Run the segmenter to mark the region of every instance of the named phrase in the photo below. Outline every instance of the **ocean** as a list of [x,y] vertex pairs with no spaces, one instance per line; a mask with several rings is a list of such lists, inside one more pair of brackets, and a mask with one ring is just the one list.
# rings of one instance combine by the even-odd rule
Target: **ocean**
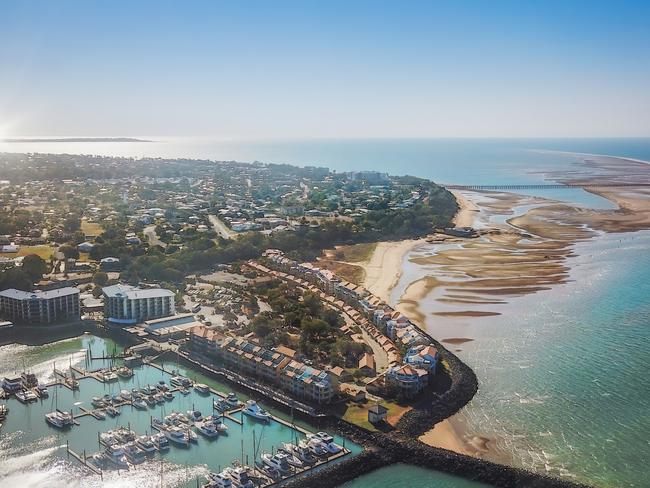
[[[572,281],[543,292],[510,300],[497,318],[480,318],[475,322],[476,340],[463,346],[459,356],[475,369],[480,381],[480,391],[462,414],[468,430],[500,439],[500,448],[507,449],[515,464],[570,477],[601,487],[647,487],[647,461],[650,457],[650,391],[646,377],[650,356],[650,232],[642,231],[637,233],[601,235],[576,245],[576,257],[570,259]],[[576,158],[564,152],[610,155],[650,161],[650,139],[481,139],[228,142],[205,139],[166,139],[148,137],[157,143],[0,143],[0,152],[58,152],[131,156],[186,157],[328,166],[337,171],[374,170],[425,177],[441,183],[473,184],[543,183],[546,172],[561,169],[575,169]],[[543,191],[532,193],[590,208],[611,209],[610,202],[581,190]],[[399,466],[399,478],[423,487],[438,474]],[[379,487],[376,476],[370,475],[349,485],[355,488]],[[405,272],[397,288],[427,273],[424,269]],[[471,486],[458,479],[451,486]]]

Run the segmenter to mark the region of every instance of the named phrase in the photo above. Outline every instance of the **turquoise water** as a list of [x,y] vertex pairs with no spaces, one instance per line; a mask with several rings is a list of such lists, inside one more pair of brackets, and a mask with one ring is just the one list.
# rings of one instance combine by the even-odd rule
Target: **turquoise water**
[[[640,232],[633,234],[602,236],[578,245],[575,259],[570,260],[574,281],[545,292],[512,300],[497,318],[478,318],[471,327],[477,340],[464,344],[459,355],[475,369],[480,380],[480,392],[465,410],[462,419],[469,431],[497,439],[497,447],[512,457],[513,463],[557,475],[571,476],[604,487],[647,487],[647,461],[650,457],[650,391],[646,380],[650,340],[650,233]],[[323,165],[341,171],[370,169],[431,178],[436,181],[458,183],[533,183],[543,181],[545,171],[576,168],[574,158],[565,154],[536,152],[540,150],[614,155],[650,161],[650,139],[416,140],[353,141],[217,142],[209,140],[171,139],[155,144],[2,144],[0,150],[13,152],[32,151],[175,157],[180,156]],[[611,207],[602,199],[581,191],[546,192],[546,196],[600,209]],[[400,477],[418,487],[430,476],[407,466],[400,473]],[[359,480],[355,486],[368,487],[377,479],[370,475]],[[404,274],[403,280],[419,271],[415,270]],[[459,326],[461,337],[467,326]],[[435,335],[435,323],[429,326]]]
[[378,470],[351,482],[342,485],[342,488],[412,488],[416,487],[421,488],[479,488],[491,486],[485,484],[467,480],[454,476],[433,472],[423,468],[401,464],[396,464]]
[[[50,427],[44,420],[44,414],[53,410],[58,401],[58,408],[79,413],[81,407],[91,408],[90,399],[94,396],[117,393],[121,389],[129,389],[156,383],[163,378],[169,385],[169,375],[147,365],[136,368],[134,378],[109,384],[103,384],[91,378],[81,379],[79,390],[74,392],[64,387],[50,388],[50,398],[26,406],[11,398],[6,402],[10,410],[0,436],[0,480],[2,484],[20,481],[21,486],[63,486],[60,469],[73,472],[77,483],[82,486],[92,486],[98,482],[98,476],[89,476],[78,463],[67,459],[65,448],[66,442],[74,452],[91,454],[100,451],[97,434],[121,426],[129,426],[139,434],[151,433],[151,417],[165,415],[175,411],[185,412],[194,408],[206,414],[212,412],[212,396],[202,396],[193,391],[188,397],[176,393],[174,400],[145,410],[136,410],[129,406],[121,407],[121,415],[101,421],[89,416],[78,419],[80,424],[65,432]],[[274,421],[265,425],[240,414],[235,415],[244,422],[242,426],[227,418],[228,435],[220,435],[217,439],[209,440],[200,436],[198,444],[186,449],[172,447],[169,452],[155,457],[127,473],[105,472],[105,481],[123,486],[160,486],[161,471],[166,486],[195,486],[197,477],[202,481],[208,471],[218,471],[236,459],[252,465],[254,456],[253,435],[259,453],[272,451],[284,442],[289,442],[303,436],[293,429]],[[16,366],[33,371],[43,382],[52,379],[54,362],[59,369],[68,367],[70,363],[84,368],[89,367],[83,350],[90,349],[95,355],[114,350],[112,341],[90,336],[83,337],[41,347],[31,347],[15,345],[0,348],[0,376],[11,374]],[[225,392],[232,389],[199,374],[179,367],[180,372]],[[355,453],[361,452],[358,446],[339,438],[337,442],[344,444]],[[91,369],[102,367],[103,361],[91,361]],[[247,399],[247,395],[239,394],[241,400]],[[25,461],[16,463],[11,460],[21,459]],[[48,485],[41,483],[46,479],[50,480]]]

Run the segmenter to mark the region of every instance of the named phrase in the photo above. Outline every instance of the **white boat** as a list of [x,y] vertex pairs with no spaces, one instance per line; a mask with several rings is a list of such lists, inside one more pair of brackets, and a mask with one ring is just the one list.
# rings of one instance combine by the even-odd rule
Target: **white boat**
[[206,477],[208,480],[208,487],[213,488],[232,488],[232,479],[224,473],[225,470],[219,473],[209,473]]
[[109,464],[109,461],[107,457],[104,453],[95,453],[87,460],[97,467],[103,470],[107,468]]
[[228,477],[234,482],[235,486],[242,488],[254,488],[254,483],[250,478],[247,470],[243,467],[233,467],[235,468],[228,467],[221,472]]
[[153,396],[149,395],[151,396],[146,396],[145,395],[144,400],[149,407],[154,406],[156,405],[156,401]]
[[74,419],[72,413],[55,410],[56,411],[45,414],[45,418],[46,422],[55,427],[60,429],[64,429],[70,427],[74,425]]
[[162,393],[158,393],[154,395],[153,394],[153,398],[157,404],[161,404],[165,402],[165,399]]
[[92,397],[91,401],[91,405],[95,407],[100,408],[104,406],[105,404],[103,400],[99,397],[95,396],[96,397]]
[[240,406],[241,406],[241,402],[238,398],[234,392],[230,392],[225,399],[225,401],[230,408],[236,408]]
[[137,409],[142,410],[147,409],[147,405],[143,399],[139,398],[140,399],[134,399],[132,403],[133,407],[134,407]]
[[325,432],[319,432],[315,434],[308,434],[307,437],[309,439],[318,439],[322,441],[324,445],[328,452],[332,454],[336,454],[342,451],[342,448],[338,444],[334,443],[334,438],[329,434]]
[[303,440],[297,445],[286,443],[283,444],[284,449],[289,451],[293,453],[299,459],[305,463],[309,465],[313,465],[317,462],[317,458],[312,454],[307,445]]
[[171,401],[174,399],[174,395],[169,391],[165,391],[163,394],[163,397],[165,401]]
[[131,392],[125,389],[124,389],[120,391],[120,396],[126,401],[130,401],[133,397]]
[[109,432],[101,433],[99,437],[100,443],[104,445],[105,446],[111,446],[119,443],[119,442],[115,437],[112,431],[107,431]]
[[137,438],[135,442],[137,446],[141,449],[147,454],[153,454],[156,450],[156,446],[151,437],[144,435]]
[[179,390],[180,393],[185,396],[191,393],[188,387],[180,387]]
[[222,400],[213,400],[213,409],[223,412],[228,411],[230,408],[229,404],[227,403],[225,399],[220,399]]
[[48,398],[49,396],[49,392],[46,386],[44,385],[39,385],[37,388],[40,397],[43,398]]
[[105,420],[106,418],[106,412],[102,409],[98,409],[94,410],[94,417],[100,420]]
[[129,467],[125,453],[122,447],[113,445],[114,446],[107,446],[104,451],[106,457],[110,463],[119,469],[129,469]]
[[266,465],[276,470],[282,474],[285,475],[290,473],[291,469],[288,463],[286,454],[280,453],[273,455],[264,452],[261,456],[262,462]]
[[124,453],[130,462],[135,465],[140,464],[146,460],[146,456],[143,450],[137,446],[135,442],[130,442],[124,446]]
[[271,415],[257,404],[254,400],[248,400],[242,412],[247,415],[256,419],[268,422],[271,418]]
[[195,422],[204,420],[203,419],[203,417],[200,411],[196,410],[188,410],[187,412],[187,416],[191,422]]
[[4,390],[9,394],[18,392],[23,388],[22,381],[22,377],[9,378],[11,377],[4,377],[1,385]]
[[182,446],[188,446],[190,442],[190,439],[187,432],[177,427],[170,427],[164,432],[168,440],[173,443]]
[[113,434],[118,441],[122,443],[126,443],[135,441],[136,437],[136,433],[133,431],[125,427],[120,427],[114,431],[113,430]]
[[203,394],[209,394],[210,392],[209,386],[201,383],[198,383],[194,385],[194,388],[198,393]]
[[121,412],[116,407],[112,406],[108,406],[106,409],[106,412],[109,416],[114,417],[120,415]]
[[192,384],[191,380],[181,375],[175,375],[170,378],[170,383],[175,386],[182,387],[190,387]]
[[219,433],[217,429],[215,424],[209,421],[198,421],[194,424],[198,432],[208,438],[214,438],[218,437]]
[[134,374],[133,370],[127,366],[123,366],[117,369],[117,375],[122,378],[131,378]]
[[110,382],[117,381],[118,377],[116,373],[112,371],[109,370],[102,372],[101,377],[104,382]]
[[286,460],[289,465],[298,468],[304,468],[307,463],[295,455],[292,451],[285,448],[279,448],[278,453],[286,454]]
[[167,451],[170,447],[169,442],[164,432],[160,432],[151,436],[152,441],[156,447],[160,451]]
[[326,457],[330,454],[322,440],[316,438],[312,438],[307,441],[307,447],[312,454],[319,457]]
[[17,400],[24,404],[32,402],[39,400],[37,396],[33,391],[29,390],[21,390],[23,391],[18,391],[15,395]]
[[160,380],[156,386],[159,391],[164,392],[169,390],[169,387],[164,380]]
[[212,421],[216,428],[220,433],[224,433],[228,431],[228,427],[219,416],[213,415],[207,418]]

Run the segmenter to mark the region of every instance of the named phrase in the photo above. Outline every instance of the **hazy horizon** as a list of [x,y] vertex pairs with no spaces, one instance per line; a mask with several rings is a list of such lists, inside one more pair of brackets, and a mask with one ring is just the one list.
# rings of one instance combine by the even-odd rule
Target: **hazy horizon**
[[375,138],[576,137],[650,137],[650,64],[650,5],[636,0],[613,5],[605,2],[547,2],[537,5],[515,2],[409,3],[406,7],[396,2],[330,2],[323,4],[284,1],[237,3],[112,2],[103,4],[75,1],[18,3],[0,0],[0,14],[4,20],[0,38],[0,137],[135,137],[139,134],[156,134],[160,137],[200,136],[228,140]]

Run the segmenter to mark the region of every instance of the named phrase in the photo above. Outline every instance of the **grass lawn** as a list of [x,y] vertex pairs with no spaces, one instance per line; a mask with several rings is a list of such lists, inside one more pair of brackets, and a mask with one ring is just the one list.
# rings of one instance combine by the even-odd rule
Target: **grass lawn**
[[12,258],[34,254],[38,255],[47,262],[55,251],[54,247],[47,245],[37,245],[35,246],[21,246],[17,253],[0,253],[0,256]]
[[369,260],[377,245],[376,241],[375,243],[363,243],[338,247],[334,252],[334,259],[351,263],[355,263],[367,261]]
[[[369,401],[364,404],[358,404],[353,402],[349,402],[346,410],[342,418],[347,421],[354,424],[371,431],[375,431],[379,430],[368,421],[368,409],[376,403]],[[407,406],[402,406],[395,403],[383,400],[379,403],[388,409],[388,413],[387,420],[391,425],[395,425],[402,415],[408,411],[411,407]]]
[[81,231],[86,235],[93,236],[97,236],[103,232],[103,228],[99,223],[89,222],[83,218],[81,221]]

